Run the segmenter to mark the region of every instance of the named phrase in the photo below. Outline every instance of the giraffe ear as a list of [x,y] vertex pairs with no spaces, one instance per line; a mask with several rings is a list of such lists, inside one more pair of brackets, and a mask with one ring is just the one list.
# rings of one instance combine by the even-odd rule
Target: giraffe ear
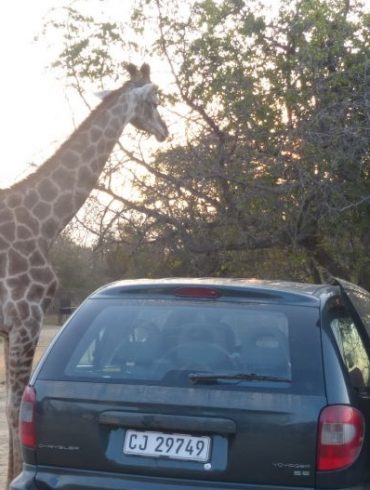
[[140,70],[142,77],[145,81],[149,83],[150,81],[150,66],[146,63],[145,63],[141,66]]
[[95,92],[94,95],[102,100],[104,100],[107,96],[111,94],[113,92],[110,90],[102,90],[104,91]]

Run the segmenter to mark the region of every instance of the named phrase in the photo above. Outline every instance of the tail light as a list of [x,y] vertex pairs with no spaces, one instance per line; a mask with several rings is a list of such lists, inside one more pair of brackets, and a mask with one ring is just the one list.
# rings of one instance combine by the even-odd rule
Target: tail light
[[218,298],[221,296],[221,292],[217,289],[206,287],[182,287],[178,288],[174,291],[176,296],[181,297],[208,298],[206,299]]
[[342,469],[349,466],[355,462],[361,450],[364,437],[364,422],[362,414],[356,409],[350,406],[338,405],[326,407],[321,413],[319,421],[319,426],[317,460],[317,470],[335,470]]
[[28,447],[32,448],[36,448],[36,436],[35,413],[36,397],[36,393],[33,387],[27,386],[24,391],[21,404],[20,413],[20,436],[21,444]]

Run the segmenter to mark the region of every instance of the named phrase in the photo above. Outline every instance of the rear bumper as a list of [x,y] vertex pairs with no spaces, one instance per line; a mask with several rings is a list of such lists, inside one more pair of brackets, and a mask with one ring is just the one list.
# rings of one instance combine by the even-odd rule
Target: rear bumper
[[[23,472],[12,482],[9,490],[326,490],[324,489],[316,489],[305,487],[292,487],[239,484],[223,482],[175,479],[154,477],[132,476],[127,475],[76,470],[62,468],[38,467],[36,472],[36,466],[24,465]],[[344,488],[340,490],[370,490],[370,484],[365,484],[356,486]]]
[[24,464],[22,473],[16,477],[16,479],[12,481],[10,485],[9,490],[38,490],[35,482],[36,470],[34,466]]

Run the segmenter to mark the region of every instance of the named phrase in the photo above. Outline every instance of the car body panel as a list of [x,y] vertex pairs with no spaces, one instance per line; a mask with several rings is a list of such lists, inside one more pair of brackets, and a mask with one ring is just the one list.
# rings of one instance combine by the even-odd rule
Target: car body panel
[[[224,390],[143,386],[121,386],[104,384],[87,387],[85,383],[72,383],[39,381],[36,386],[43,423],[38,435],[38,463],[47,466],[62,466],[93,469],[99,464],[102,470],[109,472],[135,473],[140,466],[140,473],[144,475],[168,476],[244,483],[248,479],[257,484],[269,482],[283,483],[288,481],[294,486],[313,486],[316,438],[315,429],[318,414],[326,402],[325,397],[284,394],[274,395],[254,391],[228,393]],[[138,417],[143,418],[142,430],[158,430],[170,433],[208,434],[212,437],[213,451],[209,464],[130,456],[123,455],[123,445],[125,430],[132,427],[138,428]],[[209,416],[213,420],[230,420],[237,428],[237,434],[218,430],[216,425],[207,428],[206,420]],[[156,415],[169,415],[170,426],[163,422],[159,429]],[[113,410],[118,421],[103,420],[105,414],[111,415]],[[184,413],[191,419],[186,427],[180,413]],[[58,426],[55,426],[55,413],[59,413]],[[231,454],[243,454],[242,461]],[[202,417],[205,421],[203,428],[198,424]],[[297,447],[297,439],[306,441]],[[137,417],[124,417],[127,412]]]

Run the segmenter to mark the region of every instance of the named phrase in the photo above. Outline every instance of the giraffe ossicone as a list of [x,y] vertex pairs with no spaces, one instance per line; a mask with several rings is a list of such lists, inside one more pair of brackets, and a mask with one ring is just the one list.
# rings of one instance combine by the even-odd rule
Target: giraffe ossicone
[[7,396],[6,409],[9,431],[8,484],[20,472],[22,460],[18,429],[19,408],[23,391],[29,379],[34,355],[45,310],[55,294],[57,286],[57,278],[49,262],[48,251],[54,240],[74,216],[90,194],[126,124],[130,123],[139,129],[155,136],[158,141],[164,141],[168,135],[168,130],[158,111],[157,87],[150,82],[150,66],[144,63],[140,69],[130,63],[127,67],[131,78],[121,87],[107,94],[102,101],[59,149],[31,175],[7,189],[0,191],[0,334],[4,339]]

